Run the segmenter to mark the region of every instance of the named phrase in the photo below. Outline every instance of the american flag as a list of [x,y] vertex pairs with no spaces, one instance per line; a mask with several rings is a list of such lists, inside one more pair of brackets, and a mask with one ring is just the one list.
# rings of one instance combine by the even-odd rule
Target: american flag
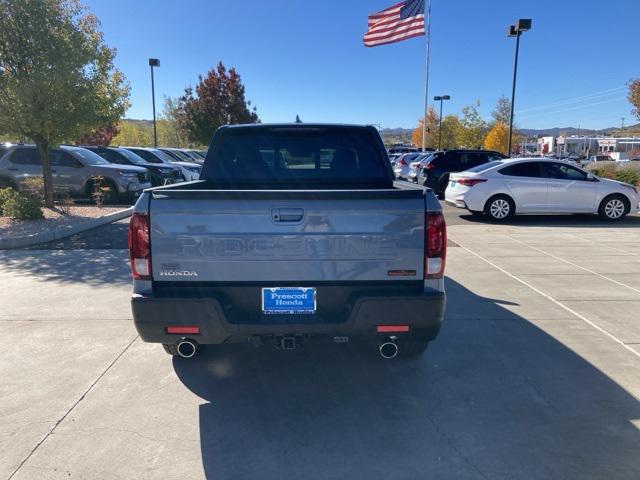
[[374,14],[368,15],[368,29],[363,38],[365,47],[372,47],[397,42],[418,36],[425,35],[424,10],[424,0],[405,0]]

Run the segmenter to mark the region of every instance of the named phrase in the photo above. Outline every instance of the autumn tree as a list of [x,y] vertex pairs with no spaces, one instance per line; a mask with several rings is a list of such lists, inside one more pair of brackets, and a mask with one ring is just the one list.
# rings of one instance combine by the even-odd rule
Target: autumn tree
[[508,125],[502,122],[498,121],[489,131],[485,137],[483,145],[485,149],[500,152],[508,156],[508,145],[509,129]]
[[245,88],[241,81],[240,76],[234,68],[227,70],[221,61],[215,69],[210,70],[204,79],[201,75],[195,89],[188,87],[184,95],[180,97],[176,105],[179,125],[186,133],[189,140],[199,145],[207,145],[218,127],[228,124],[253,123],[260,122],[254,106],[252,109],[251,102],[245,100]]
[[[427,138],[426,147],[433,148],[437,148],[437,142],[438,134],[437,130],[439,121],[439,116],[433,107],[429,107],[427,111]],[[423,129],[424,119],[422,118],[418,120],[418,125],[413,132],[411,140],[413,145],[415,145],[421,148],[423,139]]]
[[103,127],[95,129],[79,138],[76,143],[80,145],[85,145],[108,146],[111,142],[118,134],[120,130],[117,125],[111,125]]
[[632,80],[628,83],[628,94],[627,98],[633,107],[632,113],[640,120],[640,78]]
[[114,68],[113,61],[116,52],[104,43],[97,18],[76,0],[1,0],[0,5],[0,130],[30,138],[37,146],[41,159],[44,182],[45,205],[53,208],[53,186],[50,159],[51,148],[66,140],[78,137],[95,128],[115,123],[123,114],[128,105],[129,87],[120,71]]
[[479,112],[480,102],[477,101],[472,104],[463,108],[462,111],[462,117],[460,121],[460,128],[458,134],[458,141],[461,146],[467,148],[479,148],[482,146],[487,126],[486,122],[482,118]]

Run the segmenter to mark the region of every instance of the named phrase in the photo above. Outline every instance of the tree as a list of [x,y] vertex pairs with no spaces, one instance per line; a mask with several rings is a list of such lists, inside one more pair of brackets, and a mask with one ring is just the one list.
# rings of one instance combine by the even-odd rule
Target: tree
[[0,130],[30,138],[38,146],[43,169],[45,206],[53,207],[53,187],[50,160],[50,149],[63,141],[79,137],[96,128],[116,123],[128,106],[129,87],[122,73],[113,67],[113,61],[116,52],[104,43],[97,18],[76,0],[0,0]]
[[627,98],[633,107],[632,113],[640,120],[640,78],[632,80],[628,83],[629,90]]
[[484,140],[484,149],[497,151],[507,155],[509,131],[508,125],[502,122],[497,122],[487,134]]
[[120,131],[118,134],[112,141],[113,145],[136,146],[148,146],[152,145],[152,125],[146,125],[139,121],[123,120],[118,125]]
[[498,100],[495,109],[491,113],[493,120],[495,124],[502,123],[508,125],[510,121],[511,109],[511,100],[504,96],[498,97]]
[[[433,107],[429,107],[427,113],[427,138],[426,147],[433,148],[437,147],[437,131],[439,119],[438,115]],[[413,132],[411,140],[413,145],[420,147],[422,147],[423,131],[424,118],[418,120],[418,125]]]
[[461,146],[467,148],[479,148],[482,146],[487,125],[485,121],[481,117],[479,112],[480,102],[477,101],[472,104],[463,108],[462,111],[461,127],[458,133],[458,141]]
[[164,103],[162,115],[157,125],[158,131],[159,144],[163,146],[178,147],[184,147],[188,146],[187,133],[183,128],[184,122],[181,117],[183,113],[179,106],[179,99],[175,99],[168,97],[164,97]]
[[217,128],[225,124],[255,123],[260,122],[255,107],[251,108],[251,102],[245,101],[245,89],[238,74],[234,68],[227,70],[221,61],[215,69],[210,70],[205,78],[199,76],[199,82],[194,89],[189,87],[185,90],[185,94],[179,98],[177,106],[177,117],[179,125],[187,134],[189,140],[200,145],[208,144]]
[[119,131],[119,127],[116,125],[111,125],[96,129],[87,134],[84,135],[78,139],[76,143],[80,145],[90,145],[107,146],[111,143],[112,139],[118,135]]
[[443,149],[454,149],[458,147],[458,134],[461,127],[461,123],[459,118],[455,115],[448,115],[443,118],[442,125],[442,145],[441,143]]

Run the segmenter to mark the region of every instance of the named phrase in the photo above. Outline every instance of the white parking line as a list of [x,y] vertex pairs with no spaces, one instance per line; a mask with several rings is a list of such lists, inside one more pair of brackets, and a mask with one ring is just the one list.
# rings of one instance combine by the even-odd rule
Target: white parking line
[[462,245],[459,246],[461,248],[513,279],[541,295],[589,325],[599,331],[637,357],[640,358],[640,352],[636,351],[614,335],[597,325],[579,313],[525,281],[502,268],[477,253]]
[[[639,256],[640,254],[636,252],[625,250],[610,244],[608,244],[607,247],[614,251],[625,254],[635,256]],[[592,240],[586,239],[577,234],[573,233],[568,233],[566,234],[571,236],[577,240],[584,243],[592,244],[593,242]]]
[[520,240],[518,240],[509,235],[512,240],[555,259],[583,270],[597,276],[601,278],[612,282],[618,285],[629,289],[637,293],[640,293],[640,290],[599,273],[585,267],[579,265],[547,252],[539,248],[526,243]]

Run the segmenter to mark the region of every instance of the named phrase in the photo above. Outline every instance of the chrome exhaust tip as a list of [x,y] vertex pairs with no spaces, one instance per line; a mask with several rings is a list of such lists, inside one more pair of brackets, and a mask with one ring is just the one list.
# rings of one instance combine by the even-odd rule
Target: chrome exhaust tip
[[396,357],[398,353],[398,347],[396,343],[392,341],[388,341],[383,343],[379,346],[379,351],[381,356],[386,359],[392,359]]
[[177,343],[176,350],[179,356],[183,358],[192,358],[196,354],[197,350],[197,342],[187,339],[183,339]]

